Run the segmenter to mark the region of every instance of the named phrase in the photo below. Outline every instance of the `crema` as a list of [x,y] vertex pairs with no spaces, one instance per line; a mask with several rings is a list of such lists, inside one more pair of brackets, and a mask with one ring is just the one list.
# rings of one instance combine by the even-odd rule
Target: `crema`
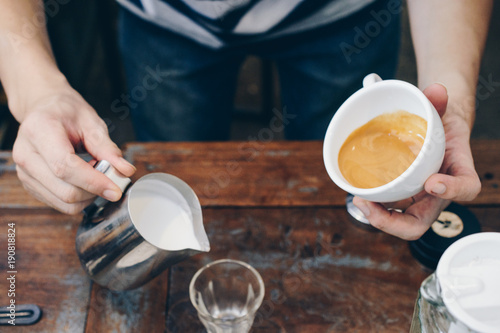
[[348,137],[341,148],[338,157],[339,169],[346,180],[352,185],[359,188],[374,188],[386,184],[400,176],[414,161],[422,147],[427,129],[427,121],[421,117],[406,111],[401,110],[394,112],[386,113],[376,117],[354,131]]

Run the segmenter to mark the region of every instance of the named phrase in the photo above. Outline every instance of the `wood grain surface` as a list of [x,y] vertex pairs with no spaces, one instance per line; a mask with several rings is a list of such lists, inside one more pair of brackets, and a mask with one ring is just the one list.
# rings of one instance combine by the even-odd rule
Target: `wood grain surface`
[[264,301],[256,317],[254,332],[408,332],[414,303],[420,283],[429,274],[411,257],[407,242],[397,240],[383,233],[363,230],[351,223],[345,210],[324,208],[272,208],[266,209],[228,208],[204,210],[207,232],[213,245],[210,253],[197,256],[172,268],[167,323],[167,332],[202,332],[195,310],[189,304],[188,285],[194,273],[205,264],[218,259],[229,258],[241,260],[248,263],[258,270],[263,278],[266,289]]
[[134,290],[117,292],[107,289],[94,283],[89,304],[87,323],[84,331],[88,333],[101,332],[164,332],[165,328],[165,316],[168,287],[168,276],[169,272],[166,271],[146,285]]
[[[173,174],[187,182],[195,190],[203,206],[234,206],[238,207],[257,206],[344,206],[345,192],[336,186],[327,175],[322,158],[322,143],[318,141],[304,142],[267,142],[247,141],[249,142],[199,143],[133,143],[125,145],[123,154],[139,168],[134,176],[134,180],[143,175],[155,172],[163,172]],[[477,171],[483,184],[482,190],[478,197],[467,205],[481,205],[500,204],[500,140],[476,140],[471,143]],[[18,181],[10,152],[0,152],[0,208],[45,208],[43,204],[27,194]]]
[[86,322],[91,289],[91,284],[81,267],[74,248],[74,242],[79,219],[75,217],[67,216],[48,210],[11,210],[1,209],[0,214],[0,303],[3,307],[11,300],[7,296],[8,285],[7,276],[7,223],[15,223],[16,239],[16,285],[15,300],[16,304],[38,304],[43,312],[41,320],[33,326],[20,326],[12,327],[0,326],[0,333],[12,328],[16,332],[82,332]]
[[[323,167],[321,142],[230,142],[226,143],[133,143],[124,146],[125,156],[138,167],[134,180],[153,172],[172,173],[191,185],[199,197],[203,207],[204,221],[212,248],[209,253],[196,256],[173,267],[148,284],[136,290],[124,292],[113,292],[92,283],[81,269],[74,247],[74,239],[81,216],[65,216],[45,206],[27,194],[18,180],[10,152],[0,152],[0,229],[0,249],[6,249],[7,222],[16,223],[16,258],[18,265],[16,302],[39,304],[44,315],[37,325],[14,328],[21,332],[202,332],[202,327],[189,300],[188,284],[195,271],[208,262],[222,258],[234,258],[248,262],[260,272],[266,285],[264,302],[257,316],[253,332],[343,332],[360,331],[407,332],[420,282],[431,273],[412,257],[406,242],[382,233],[359,228],[349,218],[344,208],[345,193],[332,183]],[[473,141],[472,146],[477,170],[484,187],[476,200],[467,204],[480,220],[484,231],[500,231],[498,219],[500,212],[500,141]],[[3,276],[0,280],[0,306],[7,303],[7,281]],[[0,257],[0,275],[7,275],[5,250]],[[1,326],[0,331],[6,331],[9,327]]]
[[[420,284],[431,272],[412,257],[406,242],[381,232],[362,229],[351,221],[344,209],[314,208],[269,208],[264,210],[248,208],[211,208],[203,210],[207,232],[213,245],[210,253],[199,255],[172,268],[167,317],[167,332],[203,332],[203,328],[196,316],[196,312],[190,303],[188,289],[190,280],[196,271],[204,265],[217,259],[230,258],[244,261],[256,268],[263,277],[266,289],[263,305],[257,314],[253,332],[409,332],[414,303]],[[500,231],[500,224],[497,218],[500,208],[474,208],[473,211],[480,220],[484,231]]]
[[17,177],[16,171],[11,152],[0,151],[0,209],[5,208],[29,209],[34,208],[46,208],[45,204],[42,203],[31,196],[26,192]]
[[163,172],[172,174],[186,181],[199,196],[202,206],[233,206],[244,207],[253,206],[257,207],[270,206],[304,206],[343,205],[345,201],[345,193],[332,183],[327,174],[322,162],[322,142],[271,142],[267,143],[251,142],[213,143],[185,143],[181,145],[173,143],[164,143],[130,144],[125,146],[126,156],[138,168],[137,176],[153,172]]

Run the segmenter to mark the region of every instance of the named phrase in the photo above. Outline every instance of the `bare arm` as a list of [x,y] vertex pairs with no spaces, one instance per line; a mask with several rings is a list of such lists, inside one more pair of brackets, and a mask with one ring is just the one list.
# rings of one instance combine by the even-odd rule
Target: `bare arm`
[[[398,237],[410,240],[419,238],[430,226],[451,200],[473,200],[481,189],[480,180],[475,170],[469,142],[475,114],[475,96],[480,64],[488,28],[492,4],[492,0],[443,0],[439,1],[425,0],[408,0],[411,29],[416,54],[419,80],[419,86],[441,114],[446,136],[446,147],[445,158],[440,173],[431,176],[425,183],[425,190],[414,197],[415,202],[402,213],[385,209],[383,205],[355,198],[354,202],[365,214],[372,225]],[[434,82],[439,82],[447,88],[440,85]]]
[[100,119],[95,111],[68,83],[65,77],[59,70],[54,59],[45,27],[43,3],[41,0],[0,0],[0,79],[6,91],[10,111],[21,124],[14,146],[13,153],[19,178],[27,190],[40,200],[61,211],[72,214],[77,213],[91,201],[96,194],[114,201],[120,197],[120,189],[107,178],[77,156],[75,147],[82,146],[97,159],[106,159],[124,174],[129,176],[134,172],[134,168],[122,158],[120,149],[110,140],[105,123]]
[[[0,0],[0,49],[0,79],[9,99],[9,105],[14,117],[21,123],[27,108],[26,102],[31,99],[36,99],[47,93],[53,85],[61,86],[67,82],[56,66],[45,27],[45,19],[43,7],[43,1],[38,0],[20,1]],[[47,86],[46,81],[53,82]],[[25,100],[24,96],[32,97]]]
[[480,65],[488,30],[493,1],[489,0],[442,0],[438,2],[429,0],[408,0],[412,36],[416,54],[419,82],[419,86],[423,89],[435,82],[442,82],[448,90],[450,108],[447,112],[448,116],[459,116],[463,118],[471,129],[474,121],[475,107],[474,108],[476,88]]

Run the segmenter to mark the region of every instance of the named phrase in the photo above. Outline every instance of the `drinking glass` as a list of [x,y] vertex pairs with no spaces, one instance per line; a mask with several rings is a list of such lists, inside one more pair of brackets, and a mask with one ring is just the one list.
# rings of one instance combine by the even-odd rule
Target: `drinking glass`
[[197,311],[199,318],[209,333],[244,333],[249,331],[254,321],[255,314],[262,302],[265,290],[262,278],[258,272],[251,266],[244,262],[230,259],[223,259],[209,263],[196,272],[191,281],[189,289],[191,302]]

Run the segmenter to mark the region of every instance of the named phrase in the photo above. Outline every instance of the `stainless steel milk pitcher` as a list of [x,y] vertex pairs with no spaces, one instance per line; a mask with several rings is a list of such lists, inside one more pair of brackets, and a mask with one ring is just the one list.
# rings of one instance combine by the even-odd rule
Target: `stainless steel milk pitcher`
[[84,210],[84,217],[77,232],[76,241],[76,250],[83,268],[90,278],[99,284],[113,290],[127,290],[137,288],[148,282],[170,266],[198,253],[209,251],[210,245],[203,226],[201,206],[195,193],[187,184],[177,177],[163,173],[155,173],[144,176],[131,185],[129,179],[119,175],[107,161],[100,161],[96,167],[114,181],[125,192],[119,202],[111,203],[99,197]]

